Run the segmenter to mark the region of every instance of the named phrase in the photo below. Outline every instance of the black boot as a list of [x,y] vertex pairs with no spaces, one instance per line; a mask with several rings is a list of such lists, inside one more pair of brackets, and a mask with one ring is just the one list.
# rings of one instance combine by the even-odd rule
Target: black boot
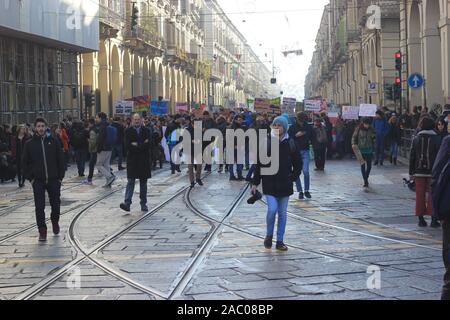
[[427,227],[428,225],[423,216],[419,216],[419,221],[418,226],[421,227]]
[[441,225],[437,219],[438,218],[432,217],[432,221],[430,225],[431,228],[439,228]]
[[393,158],[393,162],[396,167],[397,165],[397,158]]
[[39,241],[41,242],[45,242],[47,239],[47,229],[45,228],[39,228]]
[[265,240],[264,241],[264,245],[266,249],[271,249],[272,247],[272,241],[273,237],[271,236],[266,236]]

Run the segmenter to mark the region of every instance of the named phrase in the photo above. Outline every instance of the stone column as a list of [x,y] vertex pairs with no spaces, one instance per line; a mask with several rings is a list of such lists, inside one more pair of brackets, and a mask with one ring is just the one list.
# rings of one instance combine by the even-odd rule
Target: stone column
[[439,25],[441,32],[441,54],[443,58],[442,61],[442,80],[444,100],[445,105],[450,103],[450,18],[445,19],[441,20]]
[[443,104],[442,79],[441,49],[440,51],[441,45],[439,30],[434,28],[432,29],[425,29],[422,36],[424,48],[423,61],[426,90],[426,100],[427,106],[431,107],[435,103]]

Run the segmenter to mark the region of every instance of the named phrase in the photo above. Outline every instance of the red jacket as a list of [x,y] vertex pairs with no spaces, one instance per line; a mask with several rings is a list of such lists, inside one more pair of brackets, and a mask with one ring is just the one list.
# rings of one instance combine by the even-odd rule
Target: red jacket
[[68,135],[66,131],[66,129],[62,128],[61,131],[61,139],[63,143],[63,148],[64,152],[67,152],[69,148],[69,139]]

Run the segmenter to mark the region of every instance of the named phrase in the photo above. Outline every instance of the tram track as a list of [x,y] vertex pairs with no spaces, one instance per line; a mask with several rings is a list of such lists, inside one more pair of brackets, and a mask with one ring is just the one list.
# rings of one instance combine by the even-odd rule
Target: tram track
[[[344,227],[339,226],[329,223],[322,222],[317,220],[305,217],[288,211],[287,215],[295,220],[302,221],[317,225],[323,227],[334,229],[350,233],[357,234],[361,236],[380,240],[385,241],[422,248],[428,249],[436,251],[440,251],[442,249],[431,246],[419,244],[413,242],[402,240],[381,236],[376,235]],[[379,227],[387,228],[398,231],[398,229],[386,225],[374,224]],[[353,218],[348,218],[350,219],[365,222],[366,224],[373,224],[369,221],[366,221],[361,219]],[[259,200],[265,205],[268,204],[263,200]],[[422,238],[417,240],[423,240]]]
[[[34,203],[34,199],[29,199],[31,200],[25,200],[25,202],[20,203],[4,209],[0,210],[0,217],[1,217],[9,213],[13,212],[18,209],[22,208]],[[79,182],[81,183],[77,183],[66,188],[62,188],[61,191],[62,192],[70,190],[83,185],[83,183]],[[30,196],[33,197],[33,195]]]
[[[92,203],[77,214],[71,222],[68,233],[71,245],[77,252],[76,258],[15,298],[17,300],[23,299],[28,300],[33,298],[43,292],[64,275],[72,270],[83,262],[87,261],[114,278],[140,292],[162,300],[174,299],[181,296],[213,247],[218,237],[225,228],[229,228],[240,233],[263,240],[264,235],[249,231],[246,227],[239,226],[228,221],[236,211],[250,186],[246,184],[241,190],[224,212],[223,216],[219,218],[209,216],[194,206],[192,199],[192,189],[188,186],[182,187],[169,197],[140,218],[109,236],[89,249],[85,248],[75,234],[75,228],[78,222],[85,213],[97,203]],[[191,255],[184,270],[179,273],[168,292],[162,291],[140,283],[119,270],[110,263],[98,258],[98,254],[109,245],[113,243],[145,220],[153,216],[170,203],[181,196],[185,195],[183,199],[186,206],[190,211],[208,223],[211,228],[205,236],[197,249]],[[361,236],[379,239],[416,247],[436,250],[436,248],[385,237],[378,236],[302,217],[289,212],[289,216],[297,220],[356,234]],[[337,254],[311,249],[292,243],[285,242],[290,247],[301,251],[320,256],[361,265],[366,267],[374,264],[350,257],[342,257]],[[388,270],[441,283],[429,277],[395,267],[382,265],[383,270]]]
[[[100,251],[112,243],[144,221],[153,216],[162,209],[185,192],[191,186],[183,186],[167,199],[156,206],[144,215],[135,221],[117,231],[88,250],[82,245],[81,241],[77,237],[75,231],[75,227],[84,214],[98,202],[92,204],[90,208],[85,208],[78,213],[72,220],[69,227],[68,236],[71,245],[77,253],[76,258],[33,286],[14,298],[14,300],[30,300],[48,288],[62,276],[72,270],[83,262],[87,261],[104,271],[107,274],[130,286],[139,291],[160,299],[166,299],[165,294],[155,289],[147,287],[135,281],[123,273],[117,270],[112,266],[96,257]],[[183,174],[181,178],[186,177]]]

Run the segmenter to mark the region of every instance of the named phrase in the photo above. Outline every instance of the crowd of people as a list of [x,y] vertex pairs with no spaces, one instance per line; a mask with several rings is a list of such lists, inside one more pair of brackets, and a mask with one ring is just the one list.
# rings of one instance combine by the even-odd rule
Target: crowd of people
[[[47,229],[45,222],[45,191],[48,193],[52,210],[51,217],[54,233],[59,234],[60,188],[68,167],[76,163],[78,176],[83,179],[85,184],[92,185],[95,167],[105,180],[105,187],[111,187],[116,178],[111,166],[117,157],[117,171],[127,170],[127,184],[124,202],[119,205],[122,210],[130,212],[136,179],[140,181],[140,205],[142,211],[147,212],[147,182],[154,170],[162,169],[167,159],[172,175],[181,172],[179,158],[183,155],[173,151],[182,140],[179,130],[186,130],[192,135],[191,150],[197,145],[204,151],[213,141],[195,140],[195,122],[201,121],[203,130],[218,129],[225,138],[227,129],[248,131],[253,129],[261,140],[260,130],[266,130],[268,142],[273,137],[279,140],[279,153],[280,165],[278,171],[271,175],[262,175],[261,170],[266,166],[258,161],[251,163],[249,153],[249,140],[244,144],[245,162],[239,163],[236,144],[232,163],[220,164],[218,171],[228,173],[230,181],[246,181],[251,184],[253,201],[262,197],[257,187],[262,183],[262,191],[267,201],[267,235],[263,245],[268,249],[272,247],[275,221],[278,215],[278,223],[276,249],[283,251],[289,250],[283,241],[286,226],[287,206],[295,184],[299,199],[311,199],[310,160],[314,157],[316,171],[325,171],[326,160],[350,157],[360,159],[363,188],[369,188],[369,181],[372,165],[383,167],[386,153],[392,166],[397,166],[399,147],[404,141],[403,136],[406,128],[414,132],[411,144],[409,162],[409,175],[415,186],[416,198],[416,213],[420,227],[426,227],[425,215],[432,216],[431,227],[440,227],[439,221],[443,221],[444,237],[444,261],[447,269],[446,284],[448,291],[450,285],[449,257],[449,219],[450,141],[450,105],[446,105],[442,116],[436,116],[427,112],[426,108],[413,110],[411,114],[398,116],[384,108],[377,111],[375,117],[356,120],[345,120],[340,116],[332,122],[326,113],[316,114],[301,112],[294,117],[253,113],[246,110],[167,115],[134,114],[128,118],[116,117],[110,120],[105,113],[100,113],[94,118],[85,121],[66,119],[59,124],[48,125],[45,119],[37,118],[34,125],[2,126],[0,132],[1,182],[18,180],[18,186],[22,189],[27,179],[32,184],[36,207],[36,217],[40,241],[46,241]],[[202,170],[211,172],[213,163],[203,163],[202,158],[187,165],[190,187],[203,186],[201,176]],[[223,143],[222,157],[227,146]],[[85,177],[87,163],[89,174]],[[244,166],[248,173],[244,178]]]

